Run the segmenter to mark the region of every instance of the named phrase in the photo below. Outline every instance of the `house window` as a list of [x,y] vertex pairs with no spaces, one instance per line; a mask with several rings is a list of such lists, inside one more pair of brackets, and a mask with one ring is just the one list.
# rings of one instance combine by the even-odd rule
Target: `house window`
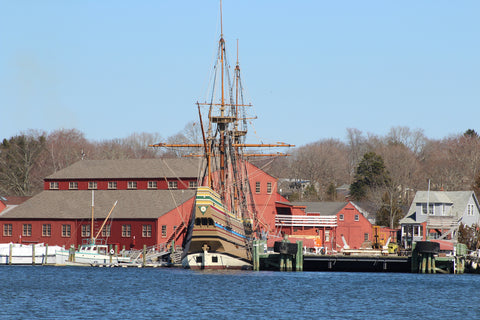
[[368,241],[369,239],[369,233],[364,233],[364,241]]
[[115,181],[109,181],[108,184],[108,189],[117,189],[117,182]]
[[354,219],[355,221],[359,221],[359,215],[357,214],[355,214]]
[[189,181],[189,188],[196,188],[197,186],[197,181]]
[[131,237],[131,225],[122,225],[122,237]]
[[175,233],[177,229],[177,227],[175,224],[173,227],[173,232]]
[[157,181],[148,181],[148,189],[157,189]]
[[261,190],[261,186],[260,182],[257,181],[256,184],[255,192],[258,194],[259,194]]
[[78,188],[78,182],[69,182],[69,189],[72,190],[77,190]]
[[97,182],[94,181],[90,181],[88,184],[88,189],[95,190],[97,189]]
[[330,240],[330,230],[325,230],[325,242],[329,242]]
[[469,216],[473,216],[474,214],[474,205],[472,204],[468,204],[467,207],[467,213]]
[[166,237],[167,235],[167,227],[166,225],[162,225],[161,229],[162,231],[162,237]]
[[424,235],[422,235],[422,230],[421,226],[417,225],[413,226],[413,236],[419,237]]
[[340,214],[339,216],[339,220],[342,221],[344,221],[344,214]]
[[71,237],[71,225],[67,224],[66,225],[62,225],[62,237]]
[[111,234],[111,225],[105,225],[103,229],[102,230],[102,237],[109,237]]
[[13,228],[12,229],[12,224],[4,224],[3,232],[3,236],[12,236],[12,232]]
[[91,233],[91,226],[89,225],[82,225],[81,230],[81,236],[84,237],[90,237]]
[[23,231],[22,235],[27,237],[32,235],[32,225],[30,224],[23,224]]
[[51,224],[43,224],[42,227],[42,236],[45,237],[50,237],[51,235]]
[[171,189],[177,189],[178,187],[178,182],[176,181],[168,181],[168,188]]
[[152,235],[152,226],[150,225],[143,225],[142,228],[142,236],[145,237],[151,237]]
[[135,181],[128,181],[128,183],[127,188],[130,189],[137,189],[137,182]]
[[58,190],[59,188],[59,183],[57,182],[50,182],[50,190]]
[[[433,203],[429,203],[428,208],[429,206],[429,213],[430,215],[434,215],[435,214],[434,211],[434,205]],[[422,214],[425,215],[427,214],[427,205],[428,204],[424,203],[422,205]]]
[[267,182],[267,193],[270,194],[272,193],[272,184],[271,182]]

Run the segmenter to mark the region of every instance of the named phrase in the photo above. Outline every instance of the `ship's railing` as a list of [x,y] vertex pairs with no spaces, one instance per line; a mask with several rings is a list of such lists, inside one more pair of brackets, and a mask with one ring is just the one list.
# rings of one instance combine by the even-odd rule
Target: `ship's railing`
[[[167,254],[171,251],[168,245],[170,244],[166,243],[161,243],[153,246],[150,246],[146,248],[146,260],[151,260],[160,256]],[[129,256],[131,261],[134,262],[138,262],[143,259],[143,249],[133,249],[129,251]]]
[[299,227],[303,226],[322,227],[337,227],[337,216],[318,216],[296,215],[277,215],[275,218],[275,227]]

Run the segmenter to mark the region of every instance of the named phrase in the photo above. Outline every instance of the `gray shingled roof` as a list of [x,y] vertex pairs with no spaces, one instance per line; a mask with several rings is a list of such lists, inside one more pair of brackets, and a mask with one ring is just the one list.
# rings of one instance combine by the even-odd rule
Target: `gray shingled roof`
[[173,178],[177,177],[190,178],[195,178],[199,176],[201,160],[194,158],[170,158],[166,159],[137,159],[115,160],[82,160],[47,177],[46,180],[59,179],[107,179],[146,178]]
[[290,204],[292,204],[296,206],[306,206],[306,213],[320,213],[320,215],[335,215],[344,207],[349,203],[345,202],[293,202]]
[[[155,219],[172,210],[194,196],[196,190],[95,190],[94,210],[95,218],[105,218],[116,200],[119,200],[112,214],[113,219]],[[47,190],[40,193],[29,200],[3,214],[0,212],[0,219],[12,219],[16,218],[27,219],[91,219],[91,206],[92,192],[88,190],[62,191],[55,191]]]

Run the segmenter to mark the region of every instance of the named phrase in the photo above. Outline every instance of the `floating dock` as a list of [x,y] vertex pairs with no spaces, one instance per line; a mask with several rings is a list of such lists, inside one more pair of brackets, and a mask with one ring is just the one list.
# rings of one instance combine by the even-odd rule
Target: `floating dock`
[[303,271],[334,271],[357,272],[401,272],[405,273],[411,271],[411,257],[395,256],[391,255],[385,256],[357,255],[353,256],[341,255],[315,255],[305,254],[303,259],[304,261]]

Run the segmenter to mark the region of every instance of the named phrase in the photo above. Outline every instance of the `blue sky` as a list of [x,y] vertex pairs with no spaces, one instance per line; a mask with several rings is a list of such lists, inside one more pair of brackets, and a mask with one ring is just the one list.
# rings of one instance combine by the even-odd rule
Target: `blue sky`
[[[479,1],[241,1],[223,0],[224,32],[231,64],[235,61],[236,39],[239,39],[243,82],[258,118],[250,132],[250,140],[269,142],[283,141],[299,145],[327,138],[346,139],[346,128],[356,128],[366,133],[385,135],[393,125],[423,129],[428,138],[439,139],[472,128],[480,132],[480,40]],[[0,139],[7,138],[29,129],[50,131],[61,128],[76,128],[95,141],[125,137],[136,132],[158,133],[165,138],[182,130],[188,122],[197,120],[196,100],[203,99],[217,46],[219,27],[218,0],[146,1],[10,1],[0,0]]]

